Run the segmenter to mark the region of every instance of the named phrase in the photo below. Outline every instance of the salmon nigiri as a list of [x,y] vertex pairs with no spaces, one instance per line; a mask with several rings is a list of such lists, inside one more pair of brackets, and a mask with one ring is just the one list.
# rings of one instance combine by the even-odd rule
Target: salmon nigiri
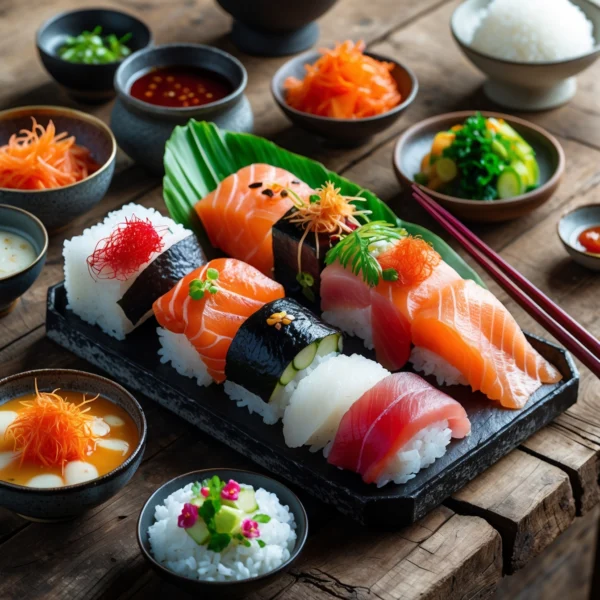
[[514,319],[501,302],[490,292],[470,280],[459,280],[437,290],[426,306],[419,311],[412,324],[412,334],[414,344],[433,353],[457,369],[471,386],[474,391],[480,390],[492,400],[497,400],[505,407],[518,409],[523,407],[533,392],[544,383],[554,383],[562,378],[561,374],[532,347]]
[[380,381],[360,397],[343,416],[328,457],[328,463],[360,474],[366,483],[375,483],[380,487],[391,481],[404,483],[413,478],[420,469],[428,467],[437,459],[444,455],[451,438],[462,438],[470,433],[471,425],[464,408],[451,397],[435,388],[417,375],[405,372],[390,375]]
[[294,206],[287,189],[291,190],[305,201],[313,193],[312,189],[288,171],[265,164],[254,164],[243,168],[224,179],[215,190],[199,201],[195,207],[212,245],[220,249],[230,256],[244,261],[260,270],[265,275],[272,276],[274,263],[272,243],[272,226]]
[[329,264],[321,274],[321,294],[323,315],[326,320],[363,339],[367,347],[375,350],[378,361],[389,370],[395,371],[403,367],[409,359],[411,347],[411,324],[418,311],[431,296],[433,291],[449,282],[461,279],[455,270],[442,260],[432,247],[421,239],[408,236],[389,244],[381,253],[374,248],[373,253],[382,271],[391,270],[396,273],[394,282],[380,278],[376,286],[370,288],[360,274],[356,274],[337,263]]
[[212,261],[187,275],[170,291],[153,304],[154,313],[160,325],[173,334],[183,334],[198,354],[212,379],[219,383],[225,380],[225,359],[233,338],[244,321],[265,304],[284,296],[283,287],[267,277],[253,267],[237,259],[221,258]]

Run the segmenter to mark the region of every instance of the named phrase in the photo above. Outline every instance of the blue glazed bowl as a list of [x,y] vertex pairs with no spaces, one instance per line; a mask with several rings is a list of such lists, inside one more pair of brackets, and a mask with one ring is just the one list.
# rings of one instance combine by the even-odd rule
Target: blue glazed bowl
[[[303,549],[308,535],[308,517],[300,500],[287,486],[267,476],[249,471],[221,468],[196,471],[181,475],[166,483],[153,493],[142,508],[137,525],[137,538],[142,554],[156,572],[166,580],[200,598],[237,599],[246,598],[264,586],[271,583],[288,569],[297,560]],[[155,522],[155,507],[164,503],[165,499],[174,492],[190,483],[199,482],[215,475],[226,481],[232,479],[240,483],[251,485],[256,489],[261,488],[276,494],[282,504],[287,505],[294,516],[297,537],[295,546],[288,560],[276,569],[258,577],[233,582],[211,582],[188,578],[175,573],[155,560],[153,556],[148,534],[149,527]]]
[[[249,102],[244,93],[247,83],[247,73],[242,64],[233,56],[216,48],[195,44],[169,44],[140,51],[123,62],[115,75],[115,86],[118,96],[111,115],[111,125],[119,145],[134,161],[159,175],[164,172],[163,159],[165,145],[177,125],[185,125],[191,118],[213,122],[221,128],[238,132],[251,132],[253,125],[253,116]],[[168,66],[184,66],[200,68],[217,73],[229,81],[233,89],[232,93],[220,100],[208,104],[183,108],[163,107],[144,102],[131,96],[129,92],[134,81],[151,69]]]
[[0,505],[31,520],[47,522],[71,519],[104,502],[115,495],[128,483],[141,463],[146,442],[147,430],[146,420],[141,407],[133,396],[120,385],[106,378],[94,374],[76,370],[62,369],[40,369],[10,376],[0,380],[0,406],[15,398],[32,392],[36,381],[40,391],[51,391],[57,388],[89,394],[99,394],[125,410],[132,418],[138,430],[139,442],[132,454],[114,470],[93,480],[74,485],[54,488],[33,488],[0,481]]
[[114,75],[122,60],[104,64],[84,64],[65,61],[58,55],[58,51],[65,42],[67,36],[76,36],[85,31],[91,31],[97,26],[102,26],[102,35],[114,34],[120,38],[127,33],[131,33],[131,38],[126,44],[133,53],[152,44],[152,36],[148,27],[136,17],[120,11],[96,8],[63,12],[46,21],[38,30],[36,38],[38,52],[45,68],[54,79],[65,88],[68,94],[81,102],[98,103],[110,100],[115,94],[113,84]]
[[45,106],[26,106],[0,112],[0,145],[6,144],[11,136],[23,128],[31,129],[33,116],[45,128],[51,119],[58,133],[65,131],[76,137],[76,143],[89,149],[94,160],[100,165],[100,169],[82,181],[59,188],[44,190],[21,190],[0,188],[0,203],[13,205],[28,211],[37,216],[51,233],[66,226],[74,219],[89,210],[104,197],[109,187],[114,172],[117,144],[109,127],[99,119],[83,112],[63,107]]
[[19,297],[23,295],[32,285],[40,274],[45,263],[48,246],[48,234],[45,227],[39,219],[27,211],[12,206],[0,204],[0,237],[4,230],[22,236],[31,243],[36,253],[36,258],[30,265],[20,271],[4,277],[0,276],[0,318],[8,314],[14,307]]
[[315,63],[322,54],[317,51],[308,51],[288,61],[276,72],[272,80],[271,87],[272,94],[277,104],[294,125],[319,135],[328,140],[337,144],[353,146],[363,144],[373,136],[389,128],[412,103],[418,92],[418,82],[414,73],[406,66],[390,58],[365,51],[365,54],[379,61],[390,62],[395,65],[391,73],[397,84],[401,97],[401,103],[388,111],[376,116],[358,119],[340,119],[315,115],[298,110],[289,106],[285,98],[284,82],[289,77],[303,79],[306,75],[305,65]]

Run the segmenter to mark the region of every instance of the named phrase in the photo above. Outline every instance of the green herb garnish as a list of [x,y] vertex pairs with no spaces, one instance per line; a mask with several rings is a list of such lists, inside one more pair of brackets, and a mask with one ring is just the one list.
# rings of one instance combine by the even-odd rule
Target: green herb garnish
[[350,234],[342,237],[341,241],[328,251],[325,260],[326,264],[331,264],[337,260],[344,268],[349,267],[354,275],[361,275],[364,281],[371,287],[376,286],[383,275],[381,267],[377,260],[371,253],[368,247],[377,242],[390,242],[406,237],[407,233],[404,229],[391,225],[384,221],[373,221],[360,227]]
[[266,543],[262,540],[258,539],[257,542],[260,548],[264,548],[266,545]]
[[271,519],[271,517],[265,514],[258,514],[253,517],[254,518],[252,519],[258,523],[269,523]]
[[120,38],[113,34],[102,37],[102,26],[97,26],[91,31],[84,31],[80,34],[76,36],[68,36],[63,46],[58,50],[58,54],[62,59],[73,63],[94,64],[104,64],[118,61],[130,55],[132,50],[125,44],[132,38],[132,33],[127,33]]
[[218,291],[218,285],[219,271],[213,268],[209,268],[206,273],[206,280],[196,279],[192,280],[189,285],[189,295],[194,300],[199,300],[203,298],[206,292],[215,295]]

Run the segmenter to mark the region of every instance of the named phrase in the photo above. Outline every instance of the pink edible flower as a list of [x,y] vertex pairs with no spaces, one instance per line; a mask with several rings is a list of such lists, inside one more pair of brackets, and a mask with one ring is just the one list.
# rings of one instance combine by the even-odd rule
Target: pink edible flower
[[206,498],[208,498],[210,494],[210,491],[208,487],[202,487],[200,491],[202,496]]
[[183,507],[182,511],[178,518],[178,527],[187,529],[192,527],[196,523],[198,519],[198,507],[190,503],[186,503]]
[[240,491],[240,485],[233,480],[229,480],[229,481],[223,488],[221,492],[221,498],[224,500],[234,501],[238,500]]
[[257,522],[250,519],[245,519],[242,523],[241,527],[242,535],[249,539],[256,538],[260,537],[260,533],[259,528]]

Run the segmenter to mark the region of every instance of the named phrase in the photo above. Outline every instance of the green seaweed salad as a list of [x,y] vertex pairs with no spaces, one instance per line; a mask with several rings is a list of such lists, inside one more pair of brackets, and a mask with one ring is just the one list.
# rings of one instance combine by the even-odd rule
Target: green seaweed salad
[[451,196],[474,200],[490,201],[515,197],[537,188],[539,181],[539,169],[533,148],[509,125],[502,119],[483,117],[479,112],[466,119],[462,125],[456,125],[449,130],[437,133],[433,141],[431,151],[422,158],[421,171],[415,175],[415,181],[429,188]]
[[132,37],[132,33],[127,33],[120,38],[114,34],[110,34],[102,37],[102,26],[97,26],[91,31],[84,31],[80,34],[76,36],[68,36],[65,41],[64,45],[58,50],[58,54],[62,59],[73,63],[96,64],[104,64],[119,61],[131,54],[131,50],[126,44]]

